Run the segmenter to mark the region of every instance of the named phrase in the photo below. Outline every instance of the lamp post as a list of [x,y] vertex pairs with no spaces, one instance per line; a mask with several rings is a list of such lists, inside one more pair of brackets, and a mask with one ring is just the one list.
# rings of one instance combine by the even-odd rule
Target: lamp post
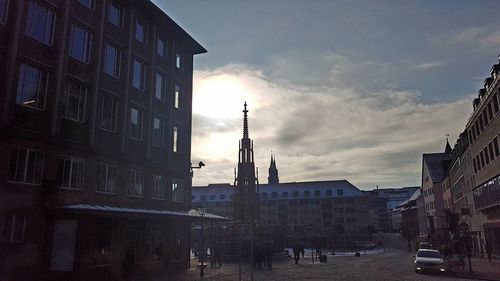
[[206,251],[204,245],[204,230],[203,219],[206,213],[206,208],[203,207],[198,209],[199,213],[201,217],[201,234],[200,243],[201,247],[200,254],[199,259],[200,257],[200,262],[201,266],[200,271],[200,277],[203,277],[204,275],[204,257],[206,253]]

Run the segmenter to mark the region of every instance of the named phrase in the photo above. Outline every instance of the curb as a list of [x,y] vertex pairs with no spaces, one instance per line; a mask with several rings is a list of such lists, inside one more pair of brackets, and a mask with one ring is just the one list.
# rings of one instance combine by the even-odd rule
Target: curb
[[466,279],[480,280],[487,281],[499,281],[500,279],[491,279],[483,277],[477,276],[473,274],[472,275],[468,273],[461,273],[450,270],[447,271],[451,273],[452,273],[455,278]]

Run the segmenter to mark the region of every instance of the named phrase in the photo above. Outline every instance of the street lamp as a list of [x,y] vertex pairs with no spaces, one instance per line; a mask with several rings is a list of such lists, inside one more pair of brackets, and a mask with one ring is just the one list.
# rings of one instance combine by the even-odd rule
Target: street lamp
[[192,162],[190,165],[190,175],[192,179],[193,176],[193,169],[200,169],[206,165],[201,161],[198,163],[198,166],[192,166]]
[[202,207],[203,208],[199,208],[198,211],[201,217],[201,236],[200,243],[201,247],[200,252],[200,257],[199,257],[201,265],[200,272],[200,277],[203,277],[204,275],[204,258],[206,251],[204,245],[204,230],[203,219],[206,214],[206,208]]

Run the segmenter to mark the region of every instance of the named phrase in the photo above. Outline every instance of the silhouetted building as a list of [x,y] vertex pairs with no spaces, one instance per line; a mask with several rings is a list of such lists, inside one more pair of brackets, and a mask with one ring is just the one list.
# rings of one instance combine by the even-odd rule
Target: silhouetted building
[[255,171],[253,146],[253,142],[249,137],[247,105],[245,101],[243,113],[244,113],[243,126],[243,137],[240,142],[239,147],[238,165],[234,199],[234,220],[244,223],[253,223],[259,220],[260,216],[259,207],[258,186],[258,182]]
[[9,280],[57,280],[98,280],[93,274],[104,276],[120,276],[126,253],[145,271],[185,268],[188,264],[190,218],[197,215],[190,212],[190,168],[193,56],[207,51],[149,0],[89,0],[85,1],[11,0],[0,2],[0,115],[0,268]]
[[268,179],[268,183],[271,184],[278,184],[279,182],[278,169],[277,169],[275,156],[271,155],[271,159],[270,166],[268,170],[268,175],[269,173]]

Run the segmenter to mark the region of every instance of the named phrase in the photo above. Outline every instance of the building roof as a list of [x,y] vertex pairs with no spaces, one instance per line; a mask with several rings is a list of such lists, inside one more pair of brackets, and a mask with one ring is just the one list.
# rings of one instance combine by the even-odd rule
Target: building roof
[[[295,199],[314,198],[337,197],[363,197],[368,196],[347,180],[334,180],[330,181],[293,182],[288,183],[266,184],[259,184],[259,192],[263,200],[270,199]],[[228,201],[232,201],[231,196],[235,191],[234,186],[227,184],[212,184],[202,187],[193,187],[192,192],[193,197],[192,202],[196,202],[203,201],[200,196],[204,195],[207,202]]]
[[223,220],[227,219],[227,218],[209,213],[207,213],[202,216],[200,212],[197,210],[192,209],[188,211],[174,211],[159,209],[149,209],[126,207],[106,205],[86,204],[76,204],[72,205],[64,205],[55,207],[56,209],[63,210],[67,210],[72,212],[81,213],[97,213],[120,214],[140,215],[153,216],[185,217],[190,218],[202,218]]
[[427,165],[431,178],[433,182],[441,182],[442,180],[445,176],[445,172],[443,168],[442,162],[444,155],[444,153],[431,153],[427,154],[423,154],[423,162]]

